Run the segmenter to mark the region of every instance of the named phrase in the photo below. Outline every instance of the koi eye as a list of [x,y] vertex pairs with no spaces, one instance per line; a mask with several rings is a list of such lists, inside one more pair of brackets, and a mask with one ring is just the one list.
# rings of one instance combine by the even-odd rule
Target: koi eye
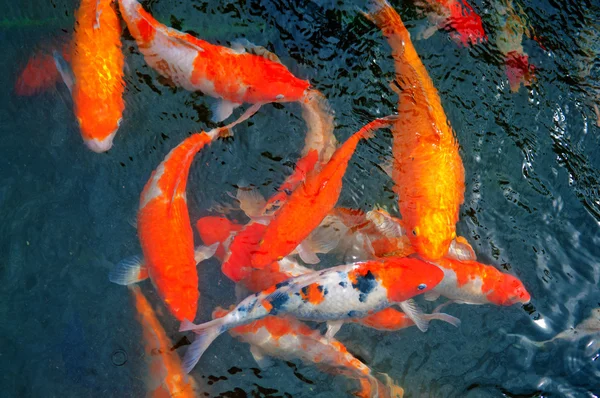
[[414,236],[417,236],[417,234],[416,230],[413,230],[412,233]]
[[423,283],[418,286],[418,290],[423,290],[427,288],[427,285]]

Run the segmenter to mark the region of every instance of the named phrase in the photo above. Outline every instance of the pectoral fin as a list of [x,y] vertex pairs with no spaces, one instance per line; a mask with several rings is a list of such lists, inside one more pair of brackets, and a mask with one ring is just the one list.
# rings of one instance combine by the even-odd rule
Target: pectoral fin
[[409,299],[399,304],[401,308],[404,312],[415,324],[422,332],[428,331],[429,321],[425,315],[413,299]]
[[73,73],[70,66],[59,52],[55,50],[53,52],[53,56],[55,63],[56,67],[60,74],[63,81],[69,90],[72,95],[72,93],[75,80]]
[[328,322],[327,323],[327,330],[325,334],[325,337],[329,339],[333,339],[334,337],[343,325],[345,323],[342,321],[330,321]]
[[240,103],[236,103],[221,99],[214,103],[211,110],[213,115],[211,119],[215,123],[221,122],[228,118],[233,112],[233,110],[241,105]]
[[218,242],[217,242],[209,246],[200,245],[195,248],[194,256],[197,264],[212,257],[215,253],[218,248],[220,243]]
[[235,198],[239,201],[241,210],[250,218],[252,219],[263,216],[263,214],[266,204],[266,200],[255,187],[239,187]]
[[263,370],[272,366],[273,364],[273,360],[265,355],[262,351],[254,346],[251,346],[250,351],[254,359],[259,367]]
[[297,246],[296,250],[298,254],[304,263],[309,264],[318,264],[320,261],[319,257],[306,245],[306,244],[302,243],[301,244]]
[[142,256],[138,255],[126,258],[121,261],[113,268],[109,274],[109,280],[114,283],[121,285],[128,285],[133,284],[148,278],[148,272]]

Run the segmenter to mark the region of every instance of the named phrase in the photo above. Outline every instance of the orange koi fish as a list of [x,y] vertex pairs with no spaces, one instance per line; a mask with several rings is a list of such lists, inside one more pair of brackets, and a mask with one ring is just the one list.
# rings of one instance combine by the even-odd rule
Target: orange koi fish
[[267,54],[266,50],[246,43],[245,47],[252,47],[253,52],[265,54],[266,57],[245,52],[242,45],[237,45],[235,49],[214,45],[185,33],[167,27],[156,20],[135,0],[119,0],[121,13],[128,27],[147,63],[160,74],[170,79],[173,83],[190,91],[200,91],[213,97],[221,99],[213,113],[214,121],[221,121],[229,117],[234,109],[243,103],[260,104],[275,102],[295,102],[303,99],[310,85],[308,81],[297,79],[273,54]]
[[316,228],[335,205],[341,192],[342,180],[350,160],[360,139],[369,139],[373,135],[373,130],[389,126],[397,119],[394,115],[386,118],[377,119],[371,122],[347,139],[345,143],[336,150],[330,161],[319,170],[314,170],[306,175],[306,179],[291,195],[287,201],[277,212],[265,231],[264,235],[252,257],[251,263],[253,267],[260,268],[284,257],[289,254],[300,245],[305,238]]
[[220,135],[228,134],[229,129],[250,117],[257,109],[256,105],[247,110],[239,119],[227,126],[206,132],[197,133],[187,138],[170,152],[152,174],[141,194],[137,220],[138,232],[143,253],[144,260],[136,263],[122,262],[114,269],[110,276],[111,281],[125,285],[137,282],[147,276],[151,279],[170,312],[179,320],[195,318],[199,296],[193,235],[187,207],[186,188],[189,169],[196,153]]
[[361,318],[393,305],[399,305],[421,330],[427,330],[428,322],[409,299],[433,288],[443,279],[443,272],[436,266],[417,259],[388,257],[388,258],[337,266],[321,271],[315,271],[287,280],[246,298],[239,303],[234,310],[224,317],[199,325],[195,325],[187,320],[182,323],[180,331],[193,330],[198,336],[187,351],[184,360],[184,366],[188,371],[193,368],[209,345],[222,333],[235,327],[245,325],[264,318],[269,315],[283,315],[288,314],[302,320],[329,322],[343,321],[353,318]]
[[20,96],[30,96],[38,94],[54,87],[61,78],[60,74],[56,66],[53,51],[59,51],[66,61],[70,62],[70,43],[55,43],[51,44],[45,43],[42,47],[31,56],[25,66],[19,74],[14,89],[15,93]]
[[154,397],[176,397],[180,398],[195,397],[199,392],[194,380],[183,371],[181,361],[177,352],[171,349],[172,345],[150,304],[137,286],[129,286],[138,314],[138,319],[142,327],[145,344],[146,358],[149,362],[150,376],[148,380],[149,388],[148,395]]
[[[310,328],[305,324],[291,317],[282,317],[268,316],[250,324],[240,326],[230,329],[229,333],[235,338],[250,345],[250,352],[260,367],[265,368],[271,365],[270,357],[288,360],[300,359],[307,364],[313,364],[322,370],[337,374],[341,374],[359,381],[362,389],[353,395],[361,397],[403,397],[403,389],[392,383],[385,385],[374,376],[370,368],[352,355],[343,344],[333,339],[324,338],[318,331]],[[213,319],[218,319],[225,316],[230,312],[217,307],[213,313]]]
[[402,90],[399,94],[398,110],[399,118],[392,129],[393,137],[393,155],[394,159],[392,175],[399,200],[399,209],[402,216],[402,223],[415,250],[424,258],[433,259],[441,258],[447,252],[452,240],[456,237],[456,225],[459,215],[459,208],[464,200],[464,169],[454,132],[449,124],[436,89],[410,40],[410,36],[398,14],[385,0],[371,0],[372,12],[367,15],[382,31],[392,49],[396,72],[396,82]]
[[445,273],[442,282],[424,296],[428,300],[435,300],[441,295],[457,303],[474,304],[493,304],[503,306],[508,306],[518,303],[526,304],[530,301],[531,297],[521,281],[512,275],[501,272],[494,267],[470,260],[464,261],[448,258],[442,258],[433,262]]
[[76,23],[71,60],[72,73],[58,52],[54,53],[56,65],[72,95],[75,115],[79,123],[82,137],[86,145],[94,152],[104,152],[110,150],[115,135],[121,122],[124,105],[122,96],[124,89],[123,75],[124,59],[120,41],[121,29],[120,22],[112,5],[112,0],[82,0],[76,15]]

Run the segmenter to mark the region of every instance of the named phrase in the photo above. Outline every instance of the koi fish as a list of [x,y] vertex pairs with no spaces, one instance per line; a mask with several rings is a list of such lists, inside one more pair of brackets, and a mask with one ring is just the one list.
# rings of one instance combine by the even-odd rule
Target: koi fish
[[25,66],[19,74],[14,89],[15,93],[20,96],[30,96],[38,94],[54,87],[61,78],[60,74],[56,66],[53,54],[54,51],[59,51],[65,60],[70,61],[70,43],[51,43],[53,44],[44,43],[39,50],[32,55]]
[[[255,322],[230,329],[229,333],[235,338],[250,345],[250,352],[260,367],[265,368],[271,365],[270,357],[279,358],[285,360],[301,359],[304,363],[313,364],[326,371],[336,374],[341,374],[359,381],[362,389],[354,395],[361,397],[402,397],[404,392],[402,388],[392,383],[385,385],[374,376],[370,368],[352,355],[343,344],[333,339],[324,338],[317,330],[311,329],[305,324],[291,317],[268,316]],[[225,317],[230,312],[217,307],[213,313],[213,320]]]
[[123,75],[124,59],[120,41],[121,29],[120,22],[112,5],[112,0],[83,0],[76,14],[76,20],[71,59],[72,72],[61,56],[55,50],[54,55],[56,66],[72,95],[75,115],[78,121],[83,139],[88,148],[95,152],[106,152],[112,147],[114,137],[122,120],[122,114],[125,106],[122,96],[124,89]]
[[164,160],[151,175],[141,194],[137,220],[138,232],[142,249],[144,261],[135,263],[120,263],[113,271],[110,277],[113,282],[126,285],[136,282],[145,276],[149,276],[172,315],[179,320],[195,318],[199,296],[193,236],[187,206],[186,189],[189,170],[195,154],[217,137],[228,133],[231,128],[247,119],[257,111],[256,105],[247,110],[239,119],[227,126],[209,131],[193,134],[168,153]]
[[[473,45],[487,41],[487,36],[483,28],[481,18],[466,0],[426,0],[418,2],[425,8],[429,8],[433,11],[429,18],[436,23],[435,29],[440,28],[450,31],[450,37],[456,42],[464,46]],[[434,32],[431,30],[423,36],[426,38]]]
[[506,3],[500,2],[496,3],[494,16],[497,24],[500,28],[496,35],[496,45],[504,57],[504,62],[505,70],[511,90],[514,92],[518,91],[521,85],[530,86],[535,79],[535,66],[530,64],[528,55],[523,48],[522,41],[524,35],[531,37],[531,33],[526,21],[514,8],[511,0],[507,0]]
[[215,244],[218,244],[215,254],[216,258],[222,261],[229,246],[229,240],[231,236],[241,230],[243,226],[224,217],[208,216],[199,219],[196,223],[196,228],[204,244],[208,246]]
[[392,128],[393,138],[393,166],[392,175],[399,201],[399,209],[402,216],[402,223],[416,252],[424,258],[435,260],[445,255],[452,241],[456,236],[456,225],[459,215],[459,209],[464,200],[464,169],[454,132],[449,124],[441,103],[439,95],[433,84],[412,43],[408,32],[396,11],[384,0],[371,0],[371,12],[367,15],[382,31],[392,49],[396,72],[396,82],[400,87],[398,107],[399,119]]
[[317,272],[313,272],[293,278],[248,297],[242,301],[226,316],[197,326],[186,319],[182,323],[180,331],[194,331],[198,336],[186,352],[183,365],[187,371],[191,370],[211,343],[222,333],[235,327],[245,325],[264,318],[269,315],[290,315],[301,320],[320,321],[336,321],[364,317],[393,305],[399,305],[421,330],[427,330],[428,321],[422,318],[419,309],[408,300],[435,287],[443,279],[443,272],[436,266],[417,259],[392,257],[383,259],[338,266]]
[[493,304],[503,306],[508,306],[518,303],[526,304],[530,301],[531,297],[521,281],[512,275],[504,273],[491,266],[474,261],[464,261],[448,258],[443,258],[432,262],[444,272],[444,279],[423,297],[427,300],[435,300],[441,295],[457,303],[474,304]]
[[119,0],[121,13],[128,27],[147,63],[160,74],[169,79],[176,85],[190,91],[199,91],[221,100],[213,111],[214,121],[221,121],[230,116],[234,109],[243,103],[260,104],[275,102],[295,102],[303,99],[310,85],[308,81],[296,78],[273,54],[268,53],[265,49],[245,43],[245,47],[263,56],[246,52],[243,45],[236,45],[235,49],[214,45],[190,35],[165,26],[157,21],[135,0]]
[[377,119],[371,122],[347,139],[345,143],[336,150],[330,161],[319,170],[314,170],[306,175],[306,179],[291,195],[286,202],[277,212],[267,227],[256,251],[252,254],[251,263],[253,267],[260,268],[286,256],[299,246],[306,237],[316,228],[335,205],[341,192],[342,180],[350,160],[360,139],[369,139],[373,135],[373,130],[389,126],[397,119],[394,115],[386,118]]
[[129,286],[136,307],[139,321],[142,327],[145,344],[146,358],[149,362],[150,375],[148,379],[149,389],[148,394],[155,397],[195,397],[199,391],[194,379],[183,371],[181,361],[177,352],[171,349],[172,345],[149,302],[137,286]]
[[[247,270],[243,278],[238,281],[241,285],[252,292],[259,292],[279,283],[283,282],[291,278],[312,272],[313,270],[300,265],[288,257],[286,257],[281,260],[274,262],[270,265],[261,269],[252,268]],[[364,326],[381,330],[393,331],[414,325],[414,322],[405,314],[392,308],[387,308],[375,314],[362,318],[352,320],[352,322],[360,324]],[[447,314],[440,313],[436,310],[431,314],[423,314],[422,317],[430,321],[435,319],[447,322],[457,327],[460,325],[460,320]],[[328,322],[327,333],[328,337],[333,337],[345,322]],[[223,221],[216,221],[216,217],[205,217],[209,220],[197,223],[207,230],[212,222],[223,225]],[[228,249],[227,239],[229,235],[222,233],[220,243]],[[350,209],[337,209],[333,214],[342,213],[346,214],[355,213]],[[216,240],[202,241],[206,244],[213,244],[217,242]],[[201,237],[205,231],[200,232]],[[381,214],[386,211],[380,210]]]

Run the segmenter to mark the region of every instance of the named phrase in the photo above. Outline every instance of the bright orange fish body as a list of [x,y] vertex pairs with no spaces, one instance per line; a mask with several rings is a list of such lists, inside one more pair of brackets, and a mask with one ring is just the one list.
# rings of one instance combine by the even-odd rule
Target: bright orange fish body
[[[318,330],[313,330],[303,323],[291,317],[283,317],[269,316],[253,323],[236,327],[228,331],[232,336],[243,342],[250,344],[250,350],[259,366],[267,366],[270,357],[291,360],[299,359],[308,364],[313,364],[323,370],[336,374],[340,374],[359,380],[361,385],[361,390],[354,395],[361,397],[403,397],[403,389],[394,385],[385,385],[374,377],[370,368],[352,355],[343,344],[336,340],[324,337]],[[229,312],[218,307],[213,313],[213,318],[222,318]]]
[[464,167],[458,151],[458,144],[445,114],[438,94],[410,39],[409,34],[395,10],[384,0],[373,0],[373,9],[369,16],[382,31],[392,49],[396,72],[396,80],[402,91],[399,95],[398,112],[400,117],[393,128],[393,154],[394,160],[392,176],[395,184],[395,191],[399,198],[399,207],[403,224],[414,247],[421,256],[430,259],[440,258],[446,253],[451,242],[456,236],[455,226],[459,217],[459,209],[464,200]]
[[213,97],[222,99],[216,120],[220,121],[229,116],[234,108],[244,103],[295,102],[303,98],[310,85],[307,81],[296,78],[285,66],[265,57],[212,44],[187,34],[165,26],[156,20],[135,0],[119,0],[120,8],[127,25],[147,63],[160,74],[170,79],[173,83],[190,91],[200,91]]
[[476,304],[492,304],[504,306],[508,306],[518,303],[527,304],[531,297],[521,281],[512,275],[501,272],[494,267],[470,260],[464,261],[448,258],[437,259],[433,264],[437,265],[444,273],[444,278],[434,289],[426,294],[426,298],[432,300],[441,295],[457,303]]
[[264,236],[252,258],[252,266],[258,268],[263,267],[288,255],[316,228],[337,203],[342,187],[342,180],[347,168],[348,163],[354,152],[359,141],[364,138],[369,138],[373,129],[389,126],[396,119],[392,117],[375,120],[367,125],[347,139],[345,143],[336,150],[329,162],[319,170],[314,170],[307,174],[305,181],[294,191],[287,201],[277,212],[265,231]]
[[156,398],[163,397],[192,398],[197,396],[195,381],[183,371],[181,361],[177,352],[171,349],[172,345],[150,304],[137,286],[130,286],[139,321],[142,327],[146,353],[145,357],[149,362],[150,375],[148,379],[149,388],[148,395]]
[[83,0],[76,14],[76,25],[74,37],[71,63],[74,79],[72,90],[72,96],[74,104],[74,112],[79,124],[83,140],[90,149],[95,152],[104,152],[110,149],[122,118],[124,103],[122,96],[124,89],[123,76],[124,58],[120,43],[121,27],[120,22],[112,5],[112,0]]
[[189,169],[196,153],[213,140],[214,136],[203,132],[189,137],[172,150],[152,174],[141,195],[138,216],[138,233],[149,276],[172,314],[179,320],[195,318],[199,296],[198,287],[198,279],[194,257],[194,248],[193,235],[187,207],[186,188]]

